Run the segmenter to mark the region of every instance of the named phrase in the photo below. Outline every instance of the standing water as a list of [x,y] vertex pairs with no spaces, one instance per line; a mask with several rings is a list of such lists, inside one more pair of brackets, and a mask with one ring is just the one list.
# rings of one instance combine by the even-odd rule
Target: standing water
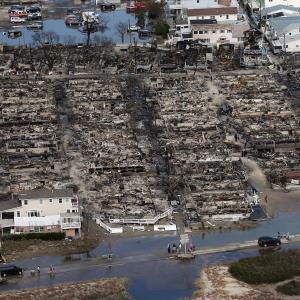
[[[109,39],[114,43],[120,44],[122,43],[120,35],[117,33],[116,26],[119,22],[125,23],[129,25],[136,25],[137,19],[133,14],[127,14],[125,10],[115,10],[117,11],[105,12],[106,13],[96,12],[107,21],[107,27],[100,31],[91,34],[91,40],[98,40],[102,38]],[[64,44],[71,44],[86,43],[87,36],[76,28],[68,27],[65,24],[64,19],[50,19],[43,22],[43,28],[42,32],[55,32],[59,37],[59,43]],[[22,36],[15,39],[11,39],[4,35],[8,28],[2,28],[0,32],[0,43],[5,45],[14,46],[22,46],[20,45],[34,46],[33,37],[35,32],[27,29],[25,25],[16,25],[16,28],[9,28],[11,30],[22,31]],[[140,39],[137,33],[135,32],[130,34],[126,32],[124,39],[124,43],[134,43],[134,41],[141,43],[149,41],[149,39]]]

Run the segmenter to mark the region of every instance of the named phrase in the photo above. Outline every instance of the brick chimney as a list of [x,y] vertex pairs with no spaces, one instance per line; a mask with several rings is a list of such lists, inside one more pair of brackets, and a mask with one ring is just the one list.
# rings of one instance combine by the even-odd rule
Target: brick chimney
[[230,6],[231,4],[231,0],[218,0],[218,4],[221,5],[226,6]]

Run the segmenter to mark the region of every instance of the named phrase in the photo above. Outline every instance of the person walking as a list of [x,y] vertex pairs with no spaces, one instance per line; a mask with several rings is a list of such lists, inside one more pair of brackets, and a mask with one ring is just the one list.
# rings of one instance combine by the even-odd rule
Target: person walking
[[39,277],[40,275],[40,267],[38,265],[37,269],[37,273]]

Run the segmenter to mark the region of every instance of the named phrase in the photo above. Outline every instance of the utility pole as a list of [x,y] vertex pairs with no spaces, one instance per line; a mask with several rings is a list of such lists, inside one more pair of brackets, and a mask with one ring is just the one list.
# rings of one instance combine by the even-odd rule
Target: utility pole
[[287,52],[286,47],[286,35],[284,32],[284,44],[285,54],[284,59],[284,63],[286,63],[286,56]]
[[262,0],[258,0],[260,1],[260,26],[261,28],[262,14]]

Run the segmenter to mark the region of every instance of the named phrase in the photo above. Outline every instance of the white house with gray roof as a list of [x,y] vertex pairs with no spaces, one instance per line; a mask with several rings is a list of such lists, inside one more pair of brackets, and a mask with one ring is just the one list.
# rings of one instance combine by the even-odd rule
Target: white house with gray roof
[[292,16],[290,17],[284,17],[270,18],[267,22],[266,29],[267,27],[266,33],[266,37],[269,41],[269,42],[275,54],[281,51],[288,53],[300,52],[300,16]]
[[0,204],[0,224],[2,228],[10,228],[12,233],[41,232],[55,232],[62,231],[66,233],[66,236],[75,236],[80,235],[81,225],[81,218],[79,212],[79,206],[78,199],[71,189],[38,189],[20,193],[16,199],[7,202],[1,207],[1,201]]
[[247,2],[248,7],[252,8],[254,11],[258,9],[268,8],[281,5],[287,6],[300,7],[299,0],[244,0],[244,2]]
[[[271,7],[262,9],[261,14],[262,18],[267,19],[279,17],[283,17],[300,16],[300,8],[298,7],[289,6],[285,5],[278,5]],[[300,7],[300,2],[299,5]]]

